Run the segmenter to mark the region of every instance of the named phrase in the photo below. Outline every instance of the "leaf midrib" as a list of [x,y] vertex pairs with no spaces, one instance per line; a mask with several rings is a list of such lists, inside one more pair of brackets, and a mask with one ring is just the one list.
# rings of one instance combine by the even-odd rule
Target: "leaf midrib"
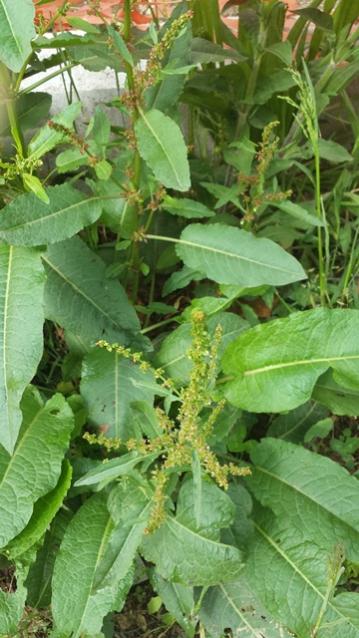
[[115,319],[110,315],[80,288],[70,279],[58,268],[51,262],[49,258],[44,255],[41,257],[57,275],[68,285],[75,291],[75,293],[82,297],[90,304],[104,317],[112,323],[116,328],[122,332],[127,332],[120,324],[116,323]]
[[86,614],[90,598],[91,598],[93,586],[97,569],[102,558],[104,551],[106,545],[108,540],[111,529],[113,526],[112,519],[110,515],[108,515],[108,519],[104,528],[100,544],[97,552],[96,561],[93,567],[92,572],[90,584],[87,588],[86,600],[78,625],[74,638],[81,638],[82,624]]
[[10,246],[8,256],[8,266],[5,291],[4,310],[3,337],[3,363],[4,379],[5,401],[6,418],[6,422],[8,426],[8,432],[10,440],[11,448],[13,445],[11,427],[10,429],[9,408],[8,392],[7,375],[7,334],[8,312],[9,297],[11,274],[12,263],[13,253],[13,248],[14,247]]
[[[276,266],[269,262],[263,262],[235,253],[216,248],[207,244],[200,243],[184,239],[182,237],[178,238],[151,234],[150,233],[145,235],[145,239],[150,239],[174,243],[178,245],[186,245],[204,251],[206,251],[224,255],[228,258],[245,261],[249,263],[253,263],[260,266],[268,269],[277,270],[283,273],[290,274],[298,278],[299,276],[299,271],[293,271],[289,269],[285,269],[282,267]],[[303,270],[300,279],[307,278]],[[197,272],[204,274],[202,270]]]
[[282,434],[278,435],[278,438],[284,440],[294,432],[300,428],[310,416],[313,413],[317,406],[317,402],[314,402],[310,407],[310,408],[302,417],[296,424],[287,430]]
[[337,520],[343,525],[349,528],[349,530],[354,531],[359,534],[359,530],[355,527],[342,518],[335,512],[325,506],[308,494],[300,487],[292,484],[287,481],[277,474],[273,473],[259,465],[255,465],[255,469],[260,471],[273,479],[286,486],[295,493],[298,493],[318,507],[319,507],[327,513]]
[[197,532],[182,524],[175,518],[172,517],[166,520],[166,524],[171,530],[171,525],[177,526],[185,530],[189,534],[194,536],[199,539],[203,542],[209,543],[218,547],[222,547],[226,549],[235,550],[239,551],[237,548],[231,545],[228,545],[219,541],[216,541],[200,534]]
[[[97,589],[100,589],[108,575],[114,567],[118,560],[121,555],[126,555],[127,551],[127,547],[132,539],[133,536],[138,530],[141,526],[148,524],[143,522],[143,518],[151,509],[151,501],[146,503],[142,509],[138,514],[137,519],[137,523],[130,528],[128,533],[126,537],[120,550],[116,556],[103,579],[97,584]],[[140,545],[141,541],[137,544]]]
[[[298,271],[293,271],[289,269],[274,265],[269,262],[264,262],[231,252],[216,248],[207,244],[203,244],[196,242],[180,238],[175,240],[175,243],[180,244],[186,245],[203,251],[207,251],[226,256],[228,258],[245,261],[259,266],[278,271],[291,274],[297,277],[299,273]],[[162,237],[158,236],[157,239],[162,239]],[[146,236],[150,238],[152,236],[148,235]]]
[[8,24],[14,40],[16,44],[16,47],[21,57],[22,55],[22,49],[19,42],[15,32],[13,28],[11,20],[6,7],[3,0],[0,0],[1,4],[3,8],[4,14]]
[[[320,598],[324,601],[325,600],[325,596],[309,579],[299,568],[291,559],[285,552],[255,521],[254,526],[257,530],[264,538],[277,552],[292,568],[318,596]],[[344,615],[329,599],[327,602],[327,607],[331,608],[337,615],[344,619],[345,622],[348,623],[357,631],[358,629],[351,621],[350,617]]]
[[24,442],[32,433],[32,428],[40,416],[46,409],[46,404],[45,404],[39,408],[32,420],[27,427],[26,430],[15,449],[14,454],[9,458],[9,462],[5,471],[0,481],[0,494],[6,479],[9,473],[17,459],[19,451],[23,446]]
[[115,352],[114,365],[114,373],[115,377],[114,381],[115,387],[115,393],[114,391],[115,396],[114,400],[115,404],[114,406],[115,416],[114,420],[115,430],[115,436],[119,438],[120,431],[119,433],[120,428],[119,419],[119,370],[118,370],[120,358],[117,352]]
[[316,364],[324,363],[328,364],[328,368],[332,362],[336,362],[352,360],[359,360],[359,354],[357,355],[347,355],[339,356],[321,357],[313,358],[305,360],[304,359],[287,362],[283,362],[275,364],[270,364],[266,366],[261,367],[243,371],[243,376],[252,376],[270,371],[277,370],[299,366],[304,366]]
[[5,235],[9,232],[15,232],[19,229],[23,229],[35,224],[42,224],[48,220],[53,218],[58,215],[65,214],[72,210],[73,208],[80,207],[89,203],[92,203],[96,201],[99,201],[103,198],[99,197],[92,197],[90,198],[82,199],[75,203],[55,211],[43,217],[37,218],[32,220],[28,220],[24,222],[9,227],[5,229],[0,229],[0,235]]
[[179,186],[182,186],[182,182],[178,174],[175,166],[167,152],[161,140],[158,136],[148,120],[145,113],[141,111],[141,116],[143,121],[150,131],[162,150],[168,162],[171,167],[176,179]]
[[257,632],[256,628],[252,627],[247,620],[245,616],[237,606],[234,601],[230,596],[223,585],[224,584],[220,584],[219,586],[223,593],[229,604],[234,610],[241,620],[248,628],[251,632],[253,634],[254,638],[262,638],[263,634]]

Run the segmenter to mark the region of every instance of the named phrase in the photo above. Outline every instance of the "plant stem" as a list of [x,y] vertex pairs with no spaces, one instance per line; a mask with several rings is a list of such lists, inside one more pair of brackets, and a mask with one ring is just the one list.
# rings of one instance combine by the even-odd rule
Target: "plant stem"
[[[323,248],[323,244],[322,227],[318,225],[317,238],[319,270],[320,297],[322,305],[325,305],[327,301],[327,285],[325,264]],[[320,163],[319,150],[318,145],[314,148],[315,168],[315,198],[316,212],[319,219],[325,223],[322,212],[321,189]]]
[[79,64],[78,62],[72,62],[68,64],[48,75],[42,79],[27,87],[21,91],[19,91],[18,95],[26,94],[31,92],[35,89],[44,84],[48,81],[59,75],[65,73],[63,72],[67,70],[73,68]]
[[0,77],[2,85],[6,92],[5,99],[8,118],[12,136],[18,156],[23,159],[25,155],[25,144],[20,126],[18,120],[15,106],[16,94],[13,93],[11,87],[11,78],[8,69],[1,63],[0,70]]
[[[140,270],[140,256],[138,242],[132,242],[130,257],[129,272],[132,273],[131,292],[131,296],[134,302],[136,301],[138,294]],[[126,61],[124,61],[127,78],[128,89],[132,95],[134,105],[132,111],[132,123],[134,124],[138,117],[138,112],[135,77],[133,68],[131,64]],[[138,202],[134,202],[129,208],[126,217],[126,224],[131,235],[139,229],[139,207]],[[124,14],[123,37],[127,45],[131,39],[132,16],[131,18],[131,0],[124,0]],[[137,192],[140,186],[141,168],[141,159],[137,149],[134,154],[133,165],[133,178],[132,182],[134,190]]]
[[347,296],[347,290],[349,286],[349,282],[351,277],[353,273],[353,267],[355,259],[354,258],[356,248],[357,250],[358,244],[359,228],[357,228],[354,237],[351,248],[349,260],[346,267],[341,288],[341,293],[343,296]]
[[311,638],[317,638],[318,632],[322,624],[323,618],[329,603],[335,591],[335,589],[340,577],[344,570],[343,566],[344,556],[340,546],[335,548],[333,559],[332,557],[329,567],[328,582],[327,587],[319,613],[317,620],[311,632]]
[[141,334],[146,334],[156,329],[166,325],[175,321],[176,321],[176,317],[172,317],[159,322],[150,326],[146,327],[141,330]]

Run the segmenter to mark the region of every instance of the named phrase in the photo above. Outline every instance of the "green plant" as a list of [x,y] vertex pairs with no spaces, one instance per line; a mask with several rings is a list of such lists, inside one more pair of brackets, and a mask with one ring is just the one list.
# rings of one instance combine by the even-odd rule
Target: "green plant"
[[[33,27],[34,9],[27,0],[0,0],[1,121],[0,214],[0,415],[0,636],[94,638],[116,636],[116,620],[135,584],[148,583],[151,610],[167,609],[164,632],[175,623],[185,637],[359,638],[357,578],[359,559],[357,420],[359,405],[357,190],[359,129],[351,83],[359,68],[356,22],[359,10],[345,1],[312,1],[284,38],[285,4],[276,0],[238,2],[239,30],[235,35],[222,23],[217,3],[199,0],[179,4],[167,22],[139,31],[131,25],[131,0],[125,1],[123,22],[97,26],[80,22],[81,32],[55,32],[56,16]],[[120,90],[110,103],[96,107],[85,122],[72,69],[79,65],[96,72],[111,66]],[[67,108],[50,117],[51,95],[34,91],[60,73],[69,86]],[[110,120],[108,106],[117,109],[116,118]]]

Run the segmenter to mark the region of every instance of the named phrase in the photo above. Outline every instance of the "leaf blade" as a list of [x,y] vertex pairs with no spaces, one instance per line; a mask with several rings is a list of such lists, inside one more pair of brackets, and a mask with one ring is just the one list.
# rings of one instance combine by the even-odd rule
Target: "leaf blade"
[[36,246],[55,243],[67,239],[97,220],[101,213],[100,199],[96,197],[86,197],[67,183],[57,186],[49,187],[46,191],[50,203],[40,202],[34,193],[27,193],[19,196],[1,210],[0,217],[0,236],[7,244],[27,246]]
[[225,385],[225,393],[229,401],[250,411],[261,412],[280,412],[295,408],[310,399],[315,384],[320,375],[330,368],[334,370],[335,380],[345,387],[356,389],[359,377],[359,351],[355,335],[359,327],[359,312],[355,310],[348,310],[319,308],[294,314],[286,318],[257,326],[240,335],[227,349],[222,361],[224,372],[233,376],[234,380]]
[[0,443],[9,452],[13,452],[21,422],[21,412],[19,406],[22,394],[34,375],[42,354],[43,342],[42,326],[44,318],[43,311],[43,295],[45,279],[39,251],[29,248],[0,245],[0,287],[1,291],[0,322],[2,337],[0,344],[1,361],[0,372]]
[[84,360],[81,387],[81,392],[88,406],[90,420],[97,426],[105,426],[107,434],[123,439],[127,439],[134,434],[129,421],[130,417],[130,405],[132,401],[144,401],[150,405],[153,404],[155,379],[152,373],[141,371],[138,366],[126,360],[115,352],[110,353],[105,350],[93,350],[87,354]]
[[141,111],[140,116],[135,125],[135,130],[139,151],[141,156],[146,162],[154,173],[157,179],[161,182],[168,188],[173,188],[180,191],[187,191],[190,187],[190,177],[186,146],[180,129],[176,123],[157,109],[153,109],[145,113]]
[[189,268],[202,272],[209,278],[221,284],[234,284],[252,287],[264,284],[275,285],[282,285],[306,278],[304,271],[298,261],[279,246],[270,240],[255,237],[246,231],[222,224],[191,224],[185,228],[176,247],[177,254]]
[[7,546],[5,550],[7,556],[14,560],[21,556],[37,542],[42,538],[54,517],[62,505],[64,499],[70,487],[72,475],[72,468],[68,461],[64,461],[63,468],[58,484],[53,490],[38,500],[35,504],[33,514],[28,524],[21,533],[12,540]]
[[34,24],[35,10],[32,0],[0,0],[0,60],[10,69],[15,72],[19,72],[22,66],[31,52],[31,41],[36,35]]
[[[322,625],[317,634],[317,638],[340,638],[344,635],[348,638],[359,638],[359,620],[356,614],[347,614],[345,593],[326,599],[328,584],[328,562],[330,554],[323,552],[312,542],[298,543],[297,530],[286,527],[268,511],[259,509],[256,513],[255,522],[256,533],[248,548],[248,559],[244,575],[248,580],[252,589],[272,615],[298,636],[310,636],[323,606],[325,610]],[[263,579],[263,569],[266,575]],[[355,600],[358,605],[357,594]]]
[[302,537],[314,542],[328,552],[339,542],[343,545],[350,560],[359,561],[359,510],[357,481],[341,466],[329,459],[309,451],[297,445],[277,439],[265,438],[251,451],[251,458],[254,464],[253,473],[247,484],[258,501],[263,505],[271,508],[279,518],[284,516],[291,525],[299,529]]
[[172,517],[168,517],[158,530],[144,541],[142,552],[145,559],[155,563],[158,571],[165,579],[175,582],[181,582],[187,585],[213,585],[222,581],[235,579],[242,568],[242,559],[241,552],[233,546],[214,541],[192,530]]
[[25,528],[29,521],[33,512],[34,504],[37,500],[55,488],[57,482],[60,475],[63,457],[68,445],[73,424],[73,417],[72,412],[62,395],[54,395],[46,404],[42,403],[37,393],[31,388],[25,393],[22,403],[22,408],[24,417],[23,424],[14,453],[11,457],[4,449],[0,449],[0,547],[4,547]]
[[52,245],[43,257],[47,274],[47,279],[45,287],[45,313],[47,318],[59,323],[63,327],[81,338],[86,345],[92,345],[101,338],[114,342],[119,341],[126,344],[139,333],[140,325],[138,318],[122,287],[118,282],[109,280],[106,276],[106,267],[103,261],[78,237],[72,238]]

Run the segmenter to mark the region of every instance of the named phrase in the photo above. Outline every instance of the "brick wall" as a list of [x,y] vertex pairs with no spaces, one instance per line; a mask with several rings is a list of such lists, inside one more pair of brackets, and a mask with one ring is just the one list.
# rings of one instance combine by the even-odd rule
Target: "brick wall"
[[[101,23],[101,19],[91,12],[91,0],[70,0],[71,8],[69,14],[80,17],[94,23]],[[114,17],[120,20],[122,15],[121,8],[122,0],[98,0],[98,5],[105,19],[110,20]],[[181,0],[151,0],[150,3],[152,8],[159,18],[169,15],[175,6]],[[139,25],[146,25],[150,20],[150,12],[148,8],[149,1],[139,1],[133,13],[133,21]],[[38,13],[40,13],[47,19],[51,18],[58,8],[62,6],[64,0],[52,0],[47,3],[38,7]],[[289,12],[308,3],[308,0],[285,0],[288,8],[287,16],[288,26],[296,18]],[[223,18],[230,28],[237,29],[237,16],[228,14]],[[64,18],[57,23],[57,28],[68,28],[68,24]],[[218,0],[221,10],[229,0]],[[34,0],[36,6],[38,0]]]

